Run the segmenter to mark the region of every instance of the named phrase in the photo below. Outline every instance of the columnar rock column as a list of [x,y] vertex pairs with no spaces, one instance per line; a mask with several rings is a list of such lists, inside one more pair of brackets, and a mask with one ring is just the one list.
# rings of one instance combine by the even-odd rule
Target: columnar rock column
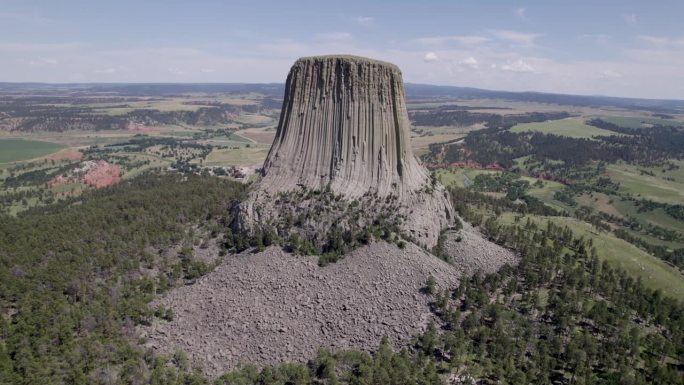
[[401,72],[395,65],[370,59],[351,56],[319,56],[299,59],[293,66],[287,78],[285,97],[275,140],[263,168],[264,176],[262,188],[272,191],[291,190],[301,185],[312,188],[323,188],[329,185],[332,191],[354,198],[371,190],[382,196],[415,190],[427,181],[427,174],[412,155],[409,144],[409,124]]
[[[406,106],[401,71],[393,64],[355,56],[320,56],[302,58],[296,61],[288,75],[283,105],[275,139],[262,170],[262,178],[255,186],[249,198],[239,206],[238,228],[248,230],[273,221],[280,216],[274,203],[277,194],[305,189],[329,191],[350,200],[370,196],[379,198],[392,196],[396,201],[396,212],[390,213],[403,220],[402,230],[424,246],[433,247],[441,229],[449,225],[453,217],[453,211],[443,187],[431,180],[427,171],[417,161],[410,149],[410,126]],[[340,223],[339,218],[323,218],[319,224],[309,224],[309,228],[316,228],[327,232],[331,223]],[[368,215],[374,214],[380,207],[367,207]],[[307,205],[300,205],[299,211],[306,210]]]

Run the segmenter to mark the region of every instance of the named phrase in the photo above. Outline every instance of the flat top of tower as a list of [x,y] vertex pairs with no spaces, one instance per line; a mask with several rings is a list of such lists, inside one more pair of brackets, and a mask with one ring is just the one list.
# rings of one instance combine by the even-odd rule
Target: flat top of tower
[[325,55],[304,57],[299,58],[295,63],[295,64],[307,62],[315,62],[332,60],[336,60],[350,62],[354,62],[358,64],[373,64],[381,66],[389,67],[398,71],[400,71],[398,67],[395,64],[383,61],[370,58],[352,55],[340,54],[333,54],[329,55]]

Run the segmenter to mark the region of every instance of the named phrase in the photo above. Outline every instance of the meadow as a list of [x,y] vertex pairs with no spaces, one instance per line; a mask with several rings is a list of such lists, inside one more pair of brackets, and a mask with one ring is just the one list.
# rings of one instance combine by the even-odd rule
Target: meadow
[[603,136],[618,135],[617,133],[585,124],[583,118],[568,118],[566,119],[556,120],[544,122],[519,124],[512,127],[511,132],[519,133],[524,132],[539,132],[549,134],[561,135],[574,138],[591,138],[594,136]]
[[637,128],[649,127],[653,125],[674,126],[684,124],[681,120],[665,119],[650,117],[619,116],[600,116],[601,119],[610,123],[618,125],[623,127],[636,129]]
[[[592,239],[599,258],[603,259],[613,266],[622,268],[634,277],[641,278],[642,282],[649,288],[662,290],[664,294],[677,298],[684,298],[684,276],[680,272],[661,260],[654,257],[633,245],[606,232],[599,232],[589,224],[570,217],[547,217],[531,215],[525,215],[520,219],[523,224],[527,218],[543,226],[549,221],[561,226],[568,226],[576,236],[581,236]],[[512,224],[516,214],[505,213],[499,218],[503,223]]]
[[244,166],[259,165],[265,159],[269,149],[268,147],[254,145],[247,147],[242,147],[238,149],[216,149],[211,152],[203,163],[206,166]]
[[[680,204],[684,201],[684,182],[681,182],[681,175],[676,175],[680,178],[671,177],[669,172],[658,174],[654,176],[647,174],[639,170],[650,172],[642,167],[620,163],[607,166],[605,174],[613,181],[620,183],[620,191],[631,194],[643,198],[663,203]],[[666,180],[666,176],[676,180]],[[681,174],[680,170],[677,174]]]
[[23,139],[0,139],[0,163],[14,162],[32,159],[51,154],[67,147],[65,145],[56,143]]

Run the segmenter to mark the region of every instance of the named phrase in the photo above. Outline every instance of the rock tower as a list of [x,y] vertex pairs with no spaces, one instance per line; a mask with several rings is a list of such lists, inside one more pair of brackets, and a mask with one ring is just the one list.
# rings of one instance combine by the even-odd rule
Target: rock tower
[[[238,219],[239,227],[247,230],[268,223],[280,215],[273,203],[278,194],[303,190],[328,191],[350,201],[372,196],[378,201],[388,197],[395,203],[395,214],[403,217],[402,229],[419,243],[431,248],[436,243],[440,230],[449,225],[453,217],[453,210],[443,188],[433,180],[412,154],[410,146],[410,126],[406,106],[401,71],[393,64],[355,56],[332,55],[300,58],[292,67],[287,78],[284,100],[275,139],[262,169],[262,177],[247,200],[240,205]],[[324,230],[334,219],[329,218],[310,227]],[[371,214],[381,207],[371,204],[364,209]],[[299,204],[299,208],[305,211],[307,206]]]
[[288,75],[283,106],[275,140],[263,168],[264,177],[262,186],[271,191],[290,190],[302,185],[312,188],[324,188],[329,185],[332,190],[349,197],[356,197],[370,190],[380,195],[399,194],[419,188],[427,179],[427,174],[412,155],[409,144],[409,125],[401,73],[398,67],[392,64],[354,56],[321,56],[302,58],[296,61]]

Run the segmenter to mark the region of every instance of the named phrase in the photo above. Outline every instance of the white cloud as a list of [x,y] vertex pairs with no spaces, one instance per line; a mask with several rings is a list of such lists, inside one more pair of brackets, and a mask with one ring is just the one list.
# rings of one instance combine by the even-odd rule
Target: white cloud
[[439,58],[434,52],[430,51],[431,52],[426,53],[423,59],[426,62],[430,63],[435,62],[439,60]]
[[459,64],[470,68],[473,69],[478,69],[479,65],[479,62],[473,57],[469,57],[459,61]]
[[515,15],[519,18],[525,20],[527,19],[526,12],[526,8],[520,7],[515,10]]
[[[630,44],[624,44],[615,37],[612,42],[619,57],[612,59],[565,60],[543,57],[542,53],[554,54],[548,50],[521,53],[522,44],[509,44],[512,34],[496,33],[509,39],[488,35],[454,35],[428,37],[417,41],[399,42],[394,46],[368,47],[353,35],[342,32],[337,40],[317,40],[318,36],[303,40],[281,39],[266,40],[237,39],[228,47],[213,48],[201,45],[144,47],[139,45],[120,49],[99,49],[91,45],[40,43],[2,42],[0,48],[0,81],[34,81],[57,82],[69,81],[164,82],[182,81],[205,82],[282,82],[295,58],[331,52],[340,52],[377,58],[395,63],[401,68],[406,82],[439,84],[518,91],[527,90],[581,94],[603,94],[624,96],[684,98],[684,48],[684,35],[634,37]],[[58,63],[50,67],[30,66],[29,60],[38,63],[40,59],[52,59]],[[610,37],[587,35],[575,38],[600,41]],[[518,37],[516,41],[533,42],[541,48],[544,41]]]
[[355,18],[356,23],[357,23],[364,26],[369,26],[373,24],[375,20],[373,17],[364,16],[360,16]]
[[625,22],[626,23],[630,25],[636,25],[638,22],[637,15],[634,13],[631,13],[627,14],[623,14],[622,17]]
[[517,45],[526,46],[530,46],[534,44],[536,39],[541,36],[540,34],[530,33],[526,33],[514,31],[506,30],[495,30],[490,33],[499,39],[504,40]]
[[623,77],[622,76],[622,74],[618,72],[611,70],[605,70],[601,72],[600,77],[603,78],[611,78],[615,79]]
[[518,60],[504,64],[500,65],[499,68],[504,71],[524,73],[527,72],[534,72],[535,68],[531,65],[522,59],[518,59]]

